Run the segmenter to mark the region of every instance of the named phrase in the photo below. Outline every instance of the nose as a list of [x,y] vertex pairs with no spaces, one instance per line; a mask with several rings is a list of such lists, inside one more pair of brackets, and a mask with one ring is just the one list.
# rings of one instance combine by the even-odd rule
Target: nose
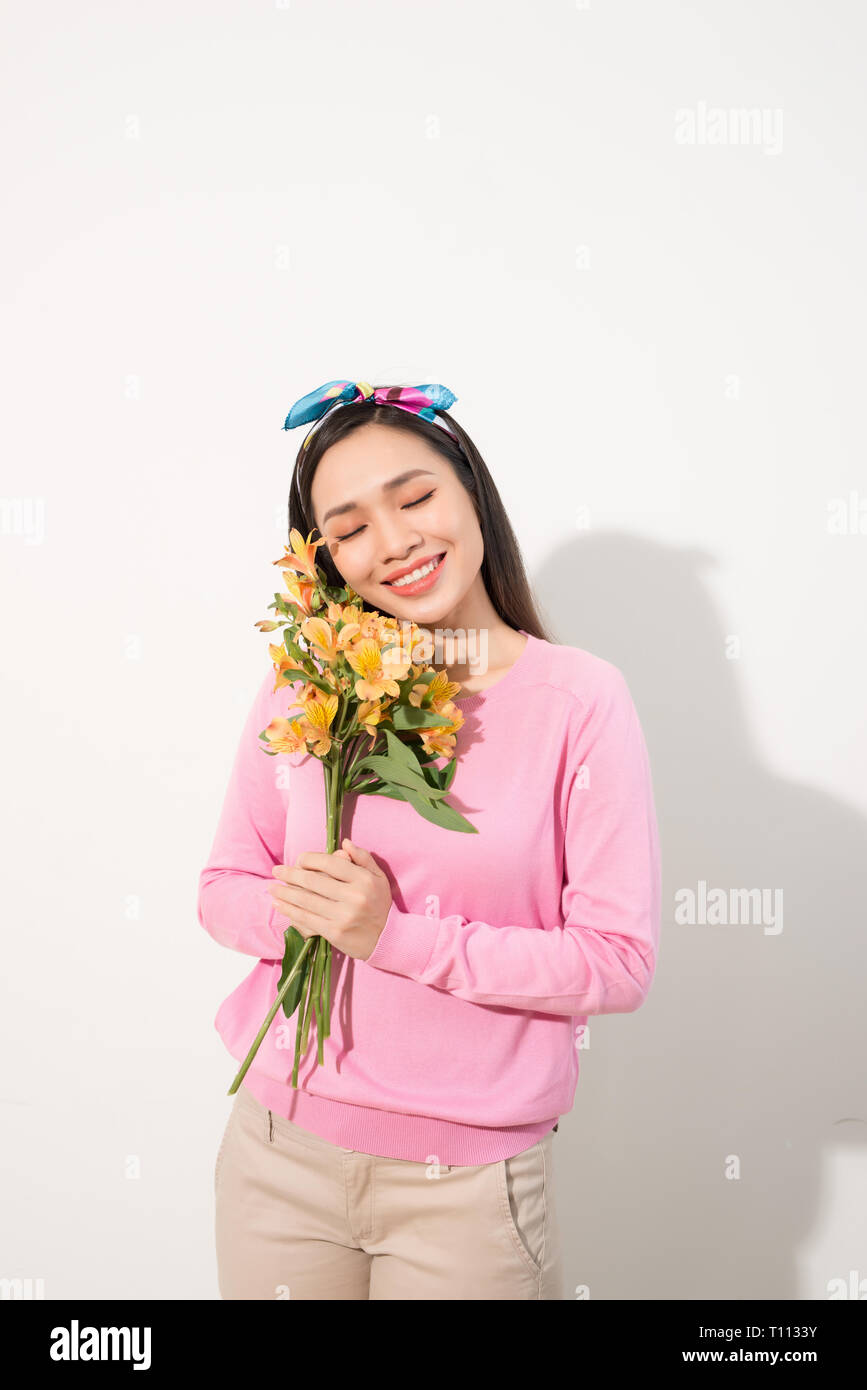
[[398,522],[394,524],[385,524],[381,533],[380,540],[381,551],[384,557],[382,562],[383,566],[408,564],[412,557],[423,545],[423,538],[416,533],[411,542],[408,541],[405,528]]

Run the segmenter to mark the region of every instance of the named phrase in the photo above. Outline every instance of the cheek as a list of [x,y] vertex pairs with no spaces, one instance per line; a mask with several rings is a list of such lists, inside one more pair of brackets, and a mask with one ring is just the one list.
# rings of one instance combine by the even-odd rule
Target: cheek
[[361,593],[359,586],[369,574],[373,560],[367,552],[362,535],[349,542],[339,543],[329,551],[333,562],[344,581]]
[[439,539],[449,542],[455,542],[466,538],[466,529],[462,522],[462,517],[446,499],[425,511],[424,521],[419,517],[420,528],[432,539]]

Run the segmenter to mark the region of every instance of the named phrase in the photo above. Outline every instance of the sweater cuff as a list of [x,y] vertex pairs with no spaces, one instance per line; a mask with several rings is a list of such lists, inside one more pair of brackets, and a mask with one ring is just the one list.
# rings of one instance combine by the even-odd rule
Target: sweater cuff
[[440,925],[439,919],[422,914],[403,912],[392,902],[385,926],[371,954],[364,963],[380,969],[417,979],[423,974],[434,948]]
[[261,958],[282,961],[285,949],[284,932],[291,922],[286,914],[279,910],[276,906],[272,905],[267,920],[267,928],[275,943],[273,955]]

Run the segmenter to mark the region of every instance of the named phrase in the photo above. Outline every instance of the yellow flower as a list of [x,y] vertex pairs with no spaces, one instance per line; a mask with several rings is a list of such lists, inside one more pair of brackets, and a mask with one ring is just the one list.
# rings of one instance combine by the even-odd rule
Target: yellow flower
[[432,693],[430,705],[435,711],[440,711],[446,701],[451,701],[453,696],[461,690],[460,684],[449,680],[445,672],[437,672],[432,681],[426,684],[413,685],[409,694],[409,702],[419,708],[422,700],[427,693]]
[[356,713],[356,718],[359,724],[370,736],[372,747],[377,737],[377,725],[381,722],[384,712],[378,700],[368,700],[359,703]]
[[320,616],[307,618],[300,624],[300,631],[308,643],[311,655],[330,665],[336,663],[340,654],[338,635],[331,624]]
[[316,698],[308,700],[305,705],[305,719],[310,729],[306,739],[315,741],[311,751],[318,756],[326,756],[330,749],[332,741],[330,729],[339,704],[338,695],[327,695],[317,692]]
[[297,572],[315,583],[319,582],[315,560],[315,550],[324,543],[326,538],[322,537],[312,542],[313,530],[309,533],[306,542],[297,528],[292,528],[290,532],[291,552],[289,547],[284,547],[286,554],[272,563]]
[[406,675],[412,663],[398,659],[388,660],[388,654],[381,651],[378,643],[371,639],[362,639],[345,652],[347,660],[359,677],[355,683],[355,692],[360,699],[367,701],[379,700],[384,695],[399,696],[400,690],[397,682]]

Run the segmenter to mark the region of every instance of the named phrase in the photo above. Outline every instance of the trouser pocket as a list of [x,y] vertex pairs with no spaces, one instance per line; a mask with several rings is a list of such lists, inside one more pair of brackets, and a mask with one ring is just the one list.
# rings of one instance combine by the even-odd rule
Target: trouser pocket
[[236,1093],[235,1100],[229,1114],[218,1149],[215,1161],[213,1183],[215,1194],[217,1189],[228,1140],[235,1123],[239,1108],[238,1097],[240,1093]]
[[549,1202],[551,1189],[550,1158],[550,1136],[545,1136],[530,1148],[512,1157],[501,1160],[495,1165],[502,1223],[516,1253],[533,1273],[538,1274],[544,1267],[546,1244],[549,1232]]

